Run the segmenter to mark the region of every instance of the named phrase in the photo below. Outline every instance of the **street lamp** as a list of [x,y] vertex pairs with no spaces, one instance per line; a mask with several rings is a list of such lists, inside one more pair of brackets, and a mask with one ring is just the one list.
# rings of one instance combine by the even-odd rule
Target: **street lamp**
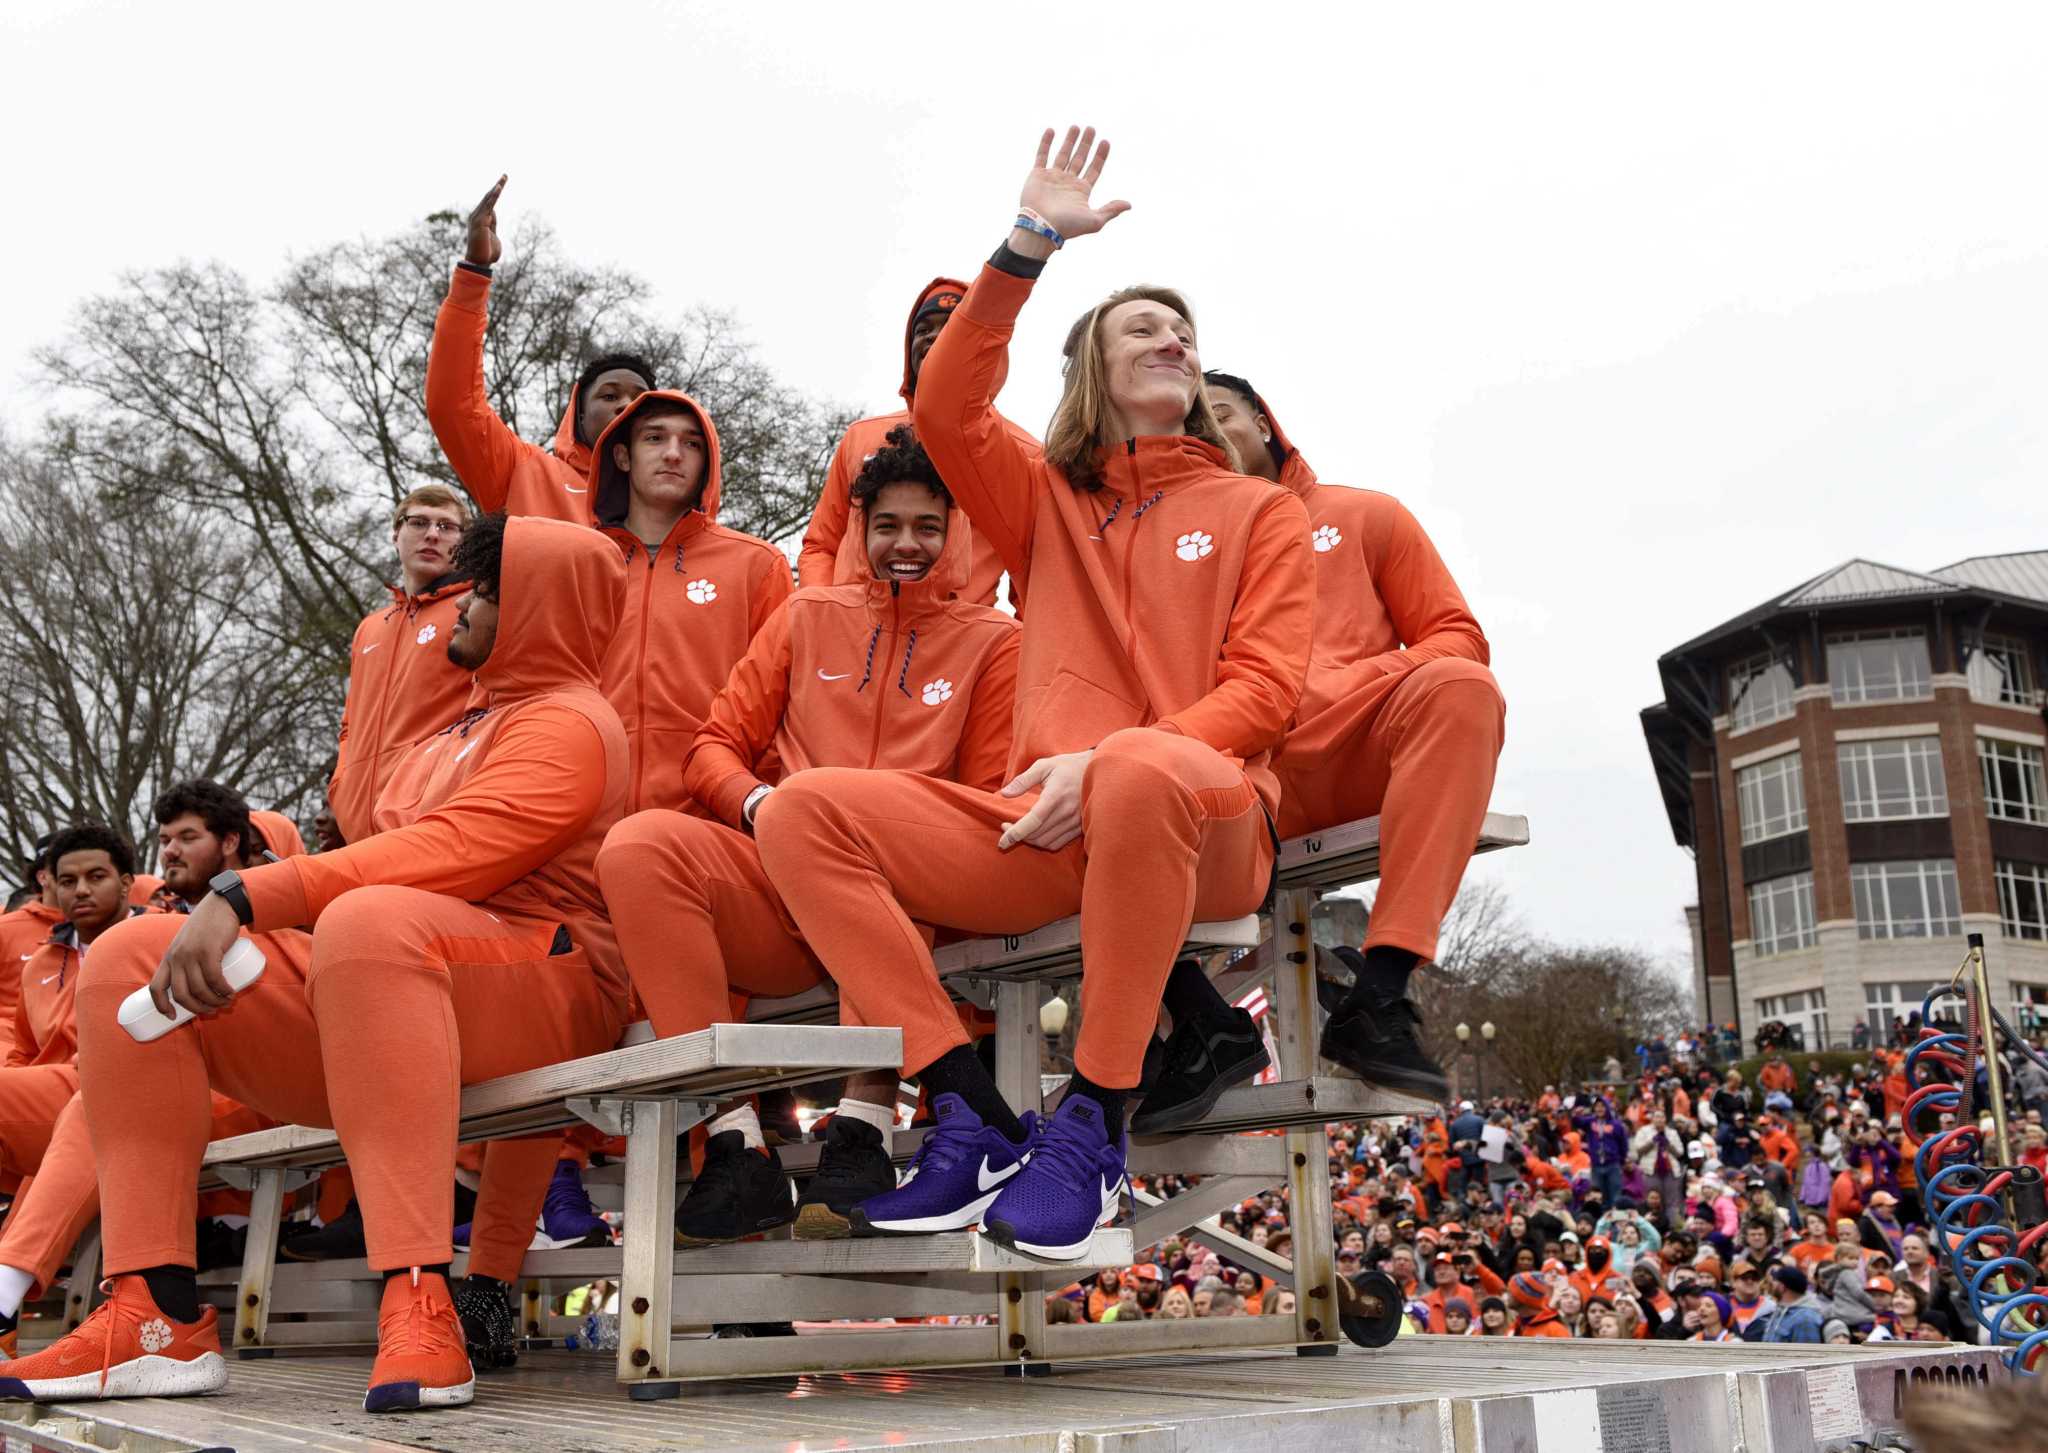
[[1454,1033],[1460,1043],[1462,1051],[1470,1050],[1474,1059],[1475,1073],[1475,1090],[1478,1099],[1483,1103],[1484,1099],[1483,1076],[1483,1048],[1491,1044],[1497,1033],[1496,1026],[1490,1021],[1483,1022],[1479,1030],[1483,1044],[1475,1049],[1471,1045],[1473,1031],[1469,1024],[1462,1021],[1455,1026]]

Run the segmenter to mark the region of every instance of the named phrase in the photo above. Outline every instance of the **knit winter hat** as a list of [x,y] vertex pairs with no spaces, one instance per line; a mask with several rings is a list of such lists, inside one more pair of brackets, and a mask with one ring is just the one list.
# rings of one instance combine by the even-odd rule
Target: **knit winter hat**
[[1549,1303],[1549,1287],[1545,1279],[1536,1274],[1524,1272],[1516,1274],[1509,1282],[1510,1297],[1518,1311],[1534,1313],[1545,1309]]

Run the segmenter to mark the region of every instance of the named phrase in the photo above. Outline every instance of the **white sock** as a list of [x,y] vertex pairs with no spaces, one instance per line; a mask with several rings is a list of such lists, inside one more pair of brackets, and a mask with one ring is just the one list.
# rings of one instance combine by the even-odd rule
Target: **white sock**
[[28,1292],[34,1286],[35,1278],[33,1273],[10,1266],[0,1265],[0,1317],[12,1318],[17,1316]]
[[707,1133],[712,1136],[731,1130],[741,1131],[745,1147],[755,1149],[766,1149],[756,1107],[750,1102],[716,1117],[709,1122]]
[[893,1105],[880,1105],[843,1097],[838,1104],[835,1116],[855,1119],[872,1125],[886,1137],[895,1129],[896,1111]]

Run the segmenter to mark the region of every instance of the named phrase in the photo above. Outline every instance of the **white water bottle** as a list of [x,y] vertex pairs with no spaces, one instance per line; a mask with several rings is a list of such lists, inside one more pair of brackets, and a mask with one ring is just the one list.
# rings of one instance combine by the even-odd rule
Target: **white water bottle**
[[[173,999],[173,1014],[166,1016],[157,1010],[146,986],[133,991],[123,1002],[118,1015],[119,1023],[135,1041],[146,1043],[155,1040],[193,1017],[193,1011]],[[255,982],[263,973],[267,962],[263,954],[248,938],[237,938],[222,960],[222,973],[232,991],[238,994]]]

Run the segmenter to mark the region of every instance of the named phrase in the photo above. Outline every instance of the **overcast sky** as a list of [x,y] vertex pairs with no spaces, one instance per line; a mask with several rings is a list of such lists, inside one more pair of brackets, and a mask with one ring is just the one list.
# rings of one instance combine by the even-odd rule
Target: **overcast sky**
[[214,256],[267,280],[289,255],[471,201],[506,170],[505,214],[546,217],[572,253],[638,269],[676,309],[699,300],[737,311],[774,367],[807,389],[867,407],[891,405],[905,306],[928,277],[973,269],[1002,236],[1041,126],[1093,121],[1116,145],[1102,190],[1135,210],[1054,260],[1018,334],[1004,411],[1040,429],[1056,394],[1058,338],[1073,315],[1111,287],[1142,279],[1182,286],[1197,306],[1203,363],[1251,376],[1324,478],[1397,493],[1432,532],[1487,628],[1510,713],[1496,806],[1530,815],[1535,843],[1472,870],[1505,880],[1530,923],[1559,938],[1632,942],[1683,959],[1692,862],[1672,844],[1637,724],[1661,651],[1851,555],[1927,568],[1970,554],[2048,546],[2041,321],[2048,298],[2048,191],[2042,184],[2048,13],[2024,7],[1378,7],[1128,4],[994,11],[965,6],[357,4],[345,8],[21,3],[0,12],[11,199],[0,335],[8,420],[35,412],[30,349],[62,333],[71,306],[130,268]]

